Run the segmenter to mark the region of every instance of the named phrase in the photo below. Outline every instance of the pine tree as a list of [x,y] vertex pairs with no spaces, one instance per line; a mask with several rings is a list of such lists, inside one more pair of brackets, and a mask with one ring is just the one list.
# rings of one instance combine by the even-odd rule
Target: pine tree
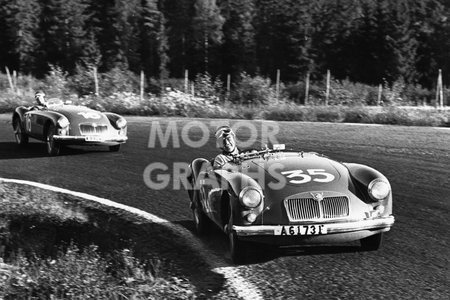
[[254,1],[225,0],[221,4],[221,8],[222,14],[226,20],[223,27],[224,41],[222,48],[221,57],[218,61],[223,61],[223,67],[226,74],[234,74],[234,78],[238,76],[244,71],[251,74],[256,72],[256,53],[255,30],[253,23],[256,14]]
[[38,44],[37,34],[39,29],[39,21],[41,10],[38,0],[11,0],[9,1],[2,1],[1,6],[2,13],[1,13],[4,24],[5,31],[2,30],[2,39],[1,48],[7,50],[10,55],[6,54],[9,59],[8,64],[13,68],[25,73],[33,72],[33,67],[36,60],[35,54]]
[[145,0],[143,4],[142,18],[143,22],[142,40],[143,48],[141,52],[142,56],[142,64],[145,70],[150,76],[159,77],[164,79],[168,77],[168,72],[167,67],[168,61],[167,50],[168,52],[167,34],[165,24],[165,19],[163,13],[158,8],[156,0]]
[[434,88],[436,83],[436,77],[438,73],[438,69],[443,69],[444,78],[450,75],[450,65],[449,61],[450,57],[449,51],[450,43],[450,3],[443,1],[447,8],[441,3],[435,0],[425,0],[416,3],[415,10],[415,16],[416,34],[418,42],[417,57],[415,67],[417,71],[417,82],[429,88]]
[[195,11],[195,15],[193,21],[193,33],[199,49],[203,49],[204,53],[204,68],[203,72],[208,73],[209,55],[210,44],[221,44],[223,36],[222,28],[225,20],[221,15],[219,7],[217,5],[216,0],[196,0],[194,5]]
[[49,64],[62,67],[64,71],[72,72],[77,64],[83,56],[83,50],[87,41],[86,23],[89,17],[87,9],[89,5],[83,0],[45,0],[42,15],[43,15],[41,27],[42,38],[41,43],[41,59],[42,65],[40,66],[42,70],[47,70]]
[[165,0],[161,9],[166,21],[165,26],[167,29],[167,40],[169,47],[167,54],[170,59],[168,66],[171,75],[179,78],[184,76],[184,73],[186,69],[192,70],[196,65],[196,59],[193,58],[196,51],[193,51],[192,18],[194,8],[192,0]]

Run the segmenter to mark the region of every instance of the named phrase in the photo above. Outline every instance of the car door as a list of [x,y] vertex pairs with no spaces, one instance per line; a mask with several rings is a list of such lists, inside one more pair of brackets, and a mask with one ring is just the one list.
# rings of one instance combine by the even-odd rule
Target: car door
[[33,111],[30,112],[28,112],[24,115],[25,119],[25,130],[28,135],[35,137],[40,138],[42,129],[42,125],[38,124],[43,122],[39,122],[39,116]]
[[44,132],[44,126],[47,119],[43,114],[38,111],[34,111],[27,113],[29,119],[25,121],[28,122],[29,130],[29,134],[36,138],[43,139]]

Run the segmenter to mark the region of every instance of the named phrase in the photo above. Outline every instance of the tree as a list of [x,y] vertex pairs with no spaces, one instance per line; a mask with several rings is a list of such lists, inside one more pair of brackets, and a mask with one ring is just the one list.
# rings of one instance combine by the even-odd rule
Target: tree
[[450,76],[450,55],[448,50],[450,47],[450,14],[449,3],[445,1],[442,2],[447,5],[447,9],[441,2],[434,0],[426,0],[416,3],[415,10],[415,16],[416,34],[418,42],[417,57],[415,67],[417,71],[417,82],[429,88],[434,88],[436,83],[436,78],[438,73],[438,69],[443,69],[444,81],[446,76]]
[[45,0],[42,12],[43,17],[41,27],[41,47],[40,51],[41,59],[41,70],[48,71],[48,64],[62,67],[64,71],[72,72],[77,64],[83,56],[84,47],[87,41],[86,21],[90,18],[87,10],[88,6],[84,0]]
[[1,33],[3,35],[1,39],[4,43],[0,44],[2,49],[7,49],[10,58],[8,64],[12,65],[11,67],[25,73],[32,72],[36,59],[35,55],[38,44],[37,34],[39,29],[39,21],[41,10],[38,0],[13,0],[11,1],[2,1],[1,5],[2,7],[2,19],[6,30]]
[[165,24],[166,22],[163,13],[157,8],[157,1],[153,0],[145,0],[143,4],[142,18],[144,30],[142,32],[142,44],[143,44],[141,52],[142,58],[142,65],[144,66],[144,70],[152,76],[159,77],[163,79],[168,77],[167,65],[168,63],[168,58],[167,54],[168,48],[167,36]]
[[204,54],[204,68],[203,72],[208,72],[208,52],[210,47],[210,43],[215,44],[221,44],[223,36],[222,28],[225,20],[221,15],[219,8],[217,5],[216,0],[196,0],[194,5],[195,11],[195,15],[193,21],[194,37],[197,43],[197,48],[203,48]]
[[253,23],[256,14],[254,1],[225,0],[221,4],[221,13],[226,20],[223,27],[224,39],[221,55],[223,63],[222,67],[226,74],[234,74],[234,77],[239,76],[242,72],[255,73],[256,69],[256,53],[255,30]]
[[166,20],[165,25],[167,29],[167,42],[169,46],[167,54],[170,59],[168,62],[168,67],[172,76],[179,77],[185,76],[184,75],[185,70],[196,66],[196,60],[192,58],[194,53],[192,30],[193,1],[189,0],[165,0],[161,10]]
[[279,1],[273,0],[257,0],[257,15],[255,20],[257,48],[257,57],[259,70],[262,75],[269,75],[273,78],[277,69],[280,69],[282,75],[284,80],[289,80],[296,81],[301,73],[305,73],[314,69],[315,53],[313,50],[313,40],[315,28],[313,10],[318,10],[322,4],[322,0],[314,1],[310,1],[304,0],[300,1],[292,0]]

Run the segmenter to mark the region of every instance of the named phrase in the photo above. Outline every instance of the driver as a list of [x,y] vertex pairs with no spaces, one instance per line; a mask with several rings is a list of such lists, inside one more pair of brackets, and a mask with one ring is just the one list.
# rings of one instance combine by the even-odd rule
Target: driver
[[222,153],[216,156],[213,163],[213,168],[222,168],[226,164],[232,162],[239,153],[239,151],[236,145],[236,139],[235,134],[232,129],[228,126],[222,126],[217,129],[215,134],[217,145],[222,149]]
[[35,99],[37,103],[38,106],[42,107],[46,107],[48,103],[47,102],[45,98],[46,95],[45,94],[42,90],[38,90],[35,94]]

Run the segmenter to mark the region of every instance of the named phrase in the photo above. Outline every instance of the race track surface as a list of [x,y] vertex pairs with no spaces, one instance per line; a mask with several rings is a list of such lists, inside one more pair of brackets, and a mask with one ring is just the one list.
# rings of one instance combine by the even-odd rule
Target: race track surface
[[[358,243],[331,247],[321,247],[285,250],[257,257],[247,265],[237,267],[240,273],[256,286],[264,299],[448,299],[450,292],[450,130],[425,127],[379,126],[313,123],[279,122],[274,124],[281,130],[276,136],[279,143],[286,143],[289,147],[318,152],[340,161],[362,163],[378,169],[390,180],[393,189],[395,224],[391,231],[386,234],[382,248],[375,252],[358,252]],[[35,181],[94,195],[139,208],[192,230],[193,226],[187,193],[184,189],[177,189],[177,178],[173,178],[173,170],[188,163],[197,157],[210,158],[217,154],[210,120],[195,119],[210,129],[207,144],[197,148],[187,145],[183,140],[183,133],[186,141],[200,141],[204,136],[197,125],[183,132],[191,119],[128,117],[129,127],[129,140],[118,153],[108,152],[106,147],[68,147],[59,157],[46,157],[44,143],[32,140],[26,149],[19,148],[15,143],[9,115],[0,115],[0,177]],[[177,125],[178,141],[170,139],[165,147],[161,147],[161,141],[152,144],[150,130],[156,124],[165,130],[167,126]],[[216,254],[228,257],[226,237],[220,234],[201,239]],[[170,176],[169,185],[163,189],[151,189],[148,182],[163,178]],[[151,163],[160,163],[169,169],[148,173]],[[261,136],[262,121],[250,121]],[[249,130],[244,129],[237,135],[243,140],[249,137]],[[228,258],[229,266],[234,267]]]

